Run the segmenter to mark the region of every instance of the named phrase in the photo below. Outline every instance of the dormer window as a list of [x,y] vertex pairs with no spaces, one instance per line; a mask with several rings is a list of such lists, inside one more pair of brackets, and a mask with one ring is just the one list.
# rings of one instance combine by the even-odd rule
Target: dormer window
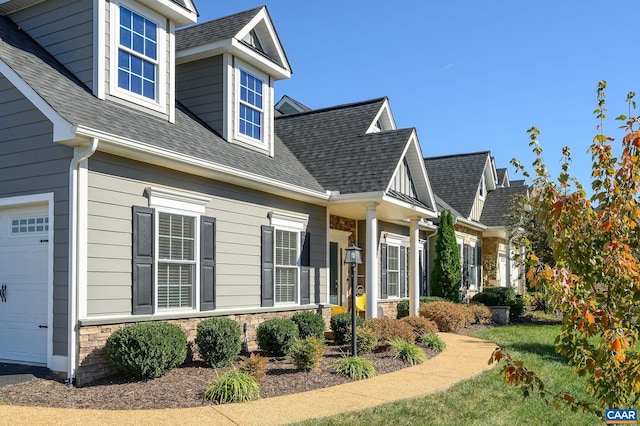
[[260,141],[261,139],[263,116],[263,81],[243,70],[240,70],[240,84],[239,129],[240,133],[254,139]]
[[167,110],[166,99],[166,89],[165,85],[166,77],[165,41],[166,37],[165,19],[136,3],[126,0],[120,0],[112,2],[111,23],[111,59],[110,94],[117,97],[163,112]]

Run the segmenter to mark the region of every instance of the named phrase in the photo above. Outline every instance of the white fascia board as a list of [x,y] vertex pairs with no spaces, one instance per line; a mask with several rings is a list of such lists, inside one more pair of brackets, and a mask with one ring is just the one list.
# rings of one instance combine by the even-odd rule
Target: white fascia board
[[435,218],[438,216],[437,212],[426,209],[397,199],[393,197],[387,195],[383,195],[382,201],[390,203],[401,207],[405,209],[410,210],[416,214],[414,215],[429,218]]
[[140,3],[151,9],[156,11],[173,21],[176,25],[178,27],[189,25],[197,22],[197,14],[182,7],[170,0],[136,0]]
[[359,202],[364,203],[381,202],[384,195],[384,191],[375,191],[377,192],[360,193],[356,193],[342,194],[338,192],[334,192],[330,193],[330,198],[329,200],[332,204],[349,203]]
[[0,58],[0,74],[6,77],[9,82],[29,100],[53,125],[53,140],[57,142],[75,138],[76,132],[76,128],[56,111],[34,90],[9,66]]
[[175,170],[222,181],[244,187],[249,188],[319,205],[326,205],[329,198],[327,193],[312,190],[255,174],[186,155],[181,154],[97,130],[81,126],[78,130],[78,135],[94,138],[99,138],[101,142],[100,150],[136,160],[171,168]]
[[275,80],[287,79],[291,77],[291,73],[290,69],[284,68],[265,56],[257,53],[252,49],[236,39],[232,39],[229,51],[230,53],[247,62],[257,68],[270,75]]
[[390,129],[384,129],[387,130],[396,130],[397,128],[394,117],[391,112],[389,101],[390,100],[386,99],[371,123],[366,133],[372,133],[380,130],[376,130],[376,125],[379,120],[384,116],[387,118],[390,124]]
[[180,50],[176,50],[175,55],[176,63],[179,64],[195,60],[218,55],[223,53],[228,50],[232,43],[232,39],[225,39]]

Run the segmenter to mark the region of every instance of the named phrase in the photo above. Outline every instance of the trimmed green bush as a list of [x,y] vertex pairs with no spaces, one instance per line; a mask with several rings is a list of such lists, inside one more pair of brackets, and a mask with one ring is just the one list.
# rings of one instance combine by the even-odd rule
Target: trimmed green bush
[[106,341],[105,348],[108,357],[117,370],[121,373],[141,379],[148,379],[160,377],[168,371],[184,362],[187,355],[187,341],[185,333],[178,325],[168,323],[169,322],[149,322],[129,325],[114,332]]
[[432,320],[437,324],[439,331],[444,332],[448,332],[455,331],[465,326],[466,322],[465,310],[463,306],[459,304],[451,302],[434,302],[423,304],[420,308],[420,316]]
[[199,349],[199,354],[206,363],[212,367],[223,367],[232,364],[237,358],[241,350],[241,329],[239,324],[235,321],[229,318],[223,317],[211,317],[200,322],[197,326],[197,333],[195,341]]
[[293,343],[289,351],[289,355],[298,369],[307,372],[315,370],[319,367],[325,350],[324,339],[321,339],[314,336],[309,336],[305,338],[297,340]]
[[299,336],[298,327],[291,319],[285,318],[272,318],[261,323],[256,330],[256,338],[259,348],[263,350],[268,354],[272,356],[283,356],[287,354],[291,346]]
[[423,362],[427,359],[424,351],[413,342],[408,342],[404,340],[400,339],[394,339],[389,342],[394,358],[399,358],[408,363],[412,365],[419,364]]
[[520,297],[516,295],[515,290],[511,287],[485,287],[483,291],[473,296],[471,301],[481,303],[487,306],[509,306],[510,310],[510,319],[516,319],[524,312],[525,306],[524,302]]
[[[348,312],[343,313],[331,316],[330,323],[330,327],[333,333],[334,340],[336,344],[341,345],[346,344],[346,334],[351,333],[350,329],[352,322],[352,314]],[[356,315],[356,326],[362,326],[364,323],[364,319],[358,315]]]
[[259,390],[259,386],[254,378],[250,375],[246,373],[242,373],[234,370],[226,373],[214,380],[210,386],[205,391],[202,398],[207,401],[216,402],[220,404],[235,402],[245,402],[259,399],[260,395]]
[[[357,353],[368,353],[373,351],[377,347],[379,340],[377,335],[373,331],[361,326],[356,328],[356,349]],[[349,326],[349,332],[345,336],[345,343],[351,349],[351,342],[352,336],[351,329]]]
[[316,313],[311,311],[303,311],[301,312],[297,312],[290,318],[297,325],[299,332],[299,337],[303,339],[310,336],[316,337],[320,339],[324,338],[325,323],[322,315]]
[[[397,319],[400,319],[409,316],[409,300],[405,299],[398,302],[397,307]],[[426,303],[434,302],[439,301],[444,301],[448,300],[441,297],[433,296],[421,296],[419,299],[419,305]]]
[[337,362],[336,369],[336,374],[348,376],[353,380],[359,380],[373,377],[376,373],[375,369],[371,361],[365,358],[357,357],[343,357]]

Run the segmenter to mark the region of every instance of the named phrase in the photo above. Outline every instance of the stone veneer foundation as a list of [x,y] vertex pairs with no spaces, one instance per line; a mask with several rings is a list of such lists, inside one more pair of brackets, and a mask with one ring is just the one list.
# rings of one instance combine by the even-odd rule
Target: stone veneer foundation
[[[119,323],[102,325],[82,326],[79,332],[79,366],[76,373],[76,385],[82,386],[116,372],[109,362],[104,346],[109,336],[115,331],[133,323]],[[256,330],[259,324],[266,320],[277,317],[289,318],[297,311],[287,311],[285,312],[274,312],[251,314],[228,315],[227,317],[237,321],[244,331],[244,325],[248,324],[247,330],[243,332],[243,349],[250,351],[257,351]],[[177,320],[169,320],[168,322],[179,325],[186,332],[188,344],[192,346],[197,333],[197,324],[208,317]],[[323,316],[327,330],[329,329],[330,317],[330,307],[321,307],[316,310]]]

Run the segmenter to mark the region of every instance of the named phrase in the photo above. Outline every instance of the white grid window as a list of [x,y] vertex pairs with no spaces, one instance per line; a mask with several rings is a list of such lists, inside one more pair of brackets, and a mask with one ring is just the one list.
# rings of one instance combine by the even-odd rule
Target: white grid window
[[298,283],[298,270],[299,242],[300,236],[299,232],[275,229],[275,303],[296,303]]
[[121,6],[120,13],[118,62],[118,86],[123,89],[156,101],[157,68],[158,64],[157,46],[158,28],[156,24],[140,15],[126,8]]
[[400,254],[400,248],[397,246],[388,245],[387,272],[387,293],[389,297],[398,297],[399,295],[400,260],[399,252]]
[[263,96],[263,81],[241,69],[240,74],[240,94],[239,117],[239,130],[241,134],[245,135],[257,140],[261,140],[262,136]]
[[49,228],[49,221],[48,217],[28,217],[22,218],[12,219],[11,224],[11,233],[15,235],[21,234],[36,233],[41,233],[48,232]]
[[194,304],[195,270],[195,218],[171,213],[160,212],[158,222],[158,309],[192,308]]

